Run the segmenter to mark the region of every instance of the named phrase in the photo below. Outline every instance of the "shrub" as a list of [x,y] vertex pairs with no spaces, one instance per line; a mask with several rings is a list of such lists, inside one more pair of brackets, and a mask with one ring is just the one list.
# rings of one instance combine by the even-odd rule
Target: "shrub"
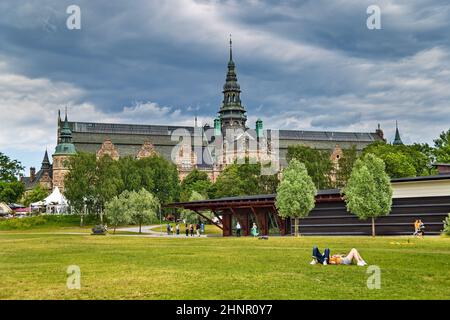
[[450,213],[449,213],[447,218],[444,221],[444,228],[443,233],[448,236],[450,236]]
[[[80,222],[80,215],[40,215],[38,216],[29,217],[21,218],[16,218],[4,220],[0,220],[0,230],[21,230],[37,228],[50,227],[66,227],[79,226]],[[93,215],[89,215],[84,217],[85,224],[95,224],[99,217]]]

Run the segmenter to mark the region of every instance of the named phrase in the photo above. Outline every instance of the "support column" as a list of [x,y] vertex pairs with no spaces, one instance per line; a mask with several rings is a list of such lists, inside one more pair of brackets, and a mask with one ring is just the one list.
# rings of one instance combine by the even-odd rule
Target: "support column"
[[278,214],[278,212],[275,206],[272,207],[273,211],[273,214],[275,218],[276,219],[279,226],[280,234],[281,236],[285,236],[287,233],[286,227],[286,223],[285,219],[281,218]]
[[230,214],[222,214],[222,218],[223,234],[224,237],[231,236],[232,234],[232,215]]
[[245,236],[249,236],[250,234],[249,219],[248,214],[237,212],[234,208],[230,208],[230,210],[236,218],[241,226],[241,229],[243,233],[242,235]]

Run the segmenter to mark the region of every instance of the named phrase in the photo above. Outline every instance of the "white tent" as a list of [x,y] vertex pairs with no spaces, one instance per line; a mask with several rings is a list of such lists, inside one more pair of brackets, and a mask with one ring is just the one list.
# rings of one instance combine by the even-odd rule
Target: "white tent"
[[55,187],[53,191],[48,197],[43,200],[44,204],[45,204],[47,213],[54,213],[58,214],[62,213],[67,212],[68,207],[68,203],[66,198],[62,195],[58,187]]

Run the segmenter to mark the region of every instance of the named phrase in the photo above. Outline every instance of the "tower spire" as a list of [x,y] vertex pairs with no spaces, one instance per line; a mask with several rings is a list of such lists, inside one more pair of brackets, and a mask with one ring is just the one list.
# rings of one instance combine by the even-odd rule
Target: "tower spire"
[[240,94],[241,92],[239,83],[238,84],[234,61],[232,55],[232,40],[230,34],[229,46],[229,56],[228,69],[225,83],[223,87],[223,100],[222,105],[219,111],[219,118],[222,131],[224,132],[228,129],[245,129],[246,119],[247,121],[246,111],[241,102]]
[[232,61],[232,36],[230,33],[230,39],[229,41],[230,47],[229,51],[230,49],[229,56],[229,61]]
[[396,119],[396,129],[395,136],[394,140],[392,144],[395,145],[403,145],[403,143],[401,139],[398,127],[398,122]]

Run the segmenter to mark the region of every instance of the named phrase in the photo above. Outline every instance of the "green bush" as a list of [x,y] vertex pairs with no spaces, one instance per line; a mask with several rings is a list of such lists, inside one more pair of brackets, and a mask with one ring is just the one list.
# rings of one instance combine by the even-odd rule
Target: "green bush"
[[450,236],[450,212],[448,216],[444,221],[444,228],[443,233],[448,236]]
[[[61,227],[72,227],[80,225],[80,215],[40,215],[31,217],[8,219],[4,220],[0,220],[0,230],[20,230],[38,228]],[[84,224],[89,225],[97,223],[98,217],[94,215],[89,215],[84,218]]]

